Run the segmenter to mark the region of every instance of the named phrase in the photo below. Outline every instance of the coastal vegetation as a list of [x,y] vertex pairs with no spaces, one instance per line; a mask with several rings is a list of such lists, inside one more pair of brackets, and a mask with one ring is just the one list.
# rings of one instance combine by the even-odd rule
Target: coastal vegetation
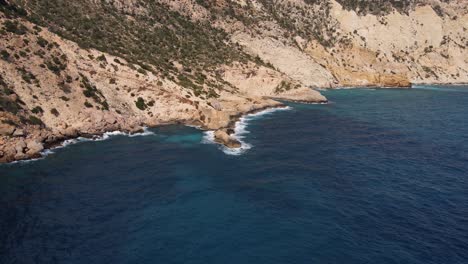
[[93,85],[87,77],[81,74],[80,73],[81,79],[81,85],[80,85],[83,89],[83,93],[85,97],[93,99],[94,102],[100,105],[102,110],[109,110],[109,106],[106,99],[103,94],[99,91],[95,85]]
[[[52,31],[79,44],[83,48],[93,48],[123,58],[131,64],[139,65],[137,71],[145,76],[149,72],[155,72],[152,66],[165,78],[174,79],[180,74],[174,63],[181,63],[189,72],[183,72],[186,79],[180,82],[182,86],[192,90],[199,95],[210,91],[203,86],[210,86],[210,83],[202,83],[196,86],[192,83],[207,71],[214,70],[218,65],[229,63],[233,61],[247,61],[251,56],[242,51],[238,46],[230,44],[224,31],[211,26],[209,22],[194,22],[177,12],[171,11],[165,4],[153,1],[141,1],[135,6],[135,10],[139,10],[139,4],[146,12],[120,10],[112,1],[82,1],[78,2],[61,0],[14,0],[16,9],[9,11],[22,16],[39,25],[47,27]],[[59,74],[66,65],[61,63],[56,56],[45,63],[52,72]],[[20,33],[25,31],[22,27],[12,22],[8,29]],[[48,43],[39,37],[38,44],[45,47]],[[95,59],[107,64],[106,59],[104,55]],[[28,10],[20,13],[15,10]]]
[[277,94],[282,93],[286,91],[290,91],[292,89],[296,89],[300,87],[300,85],[293,85],[292,83],[285,81],[281,81],[281,83],[276,87],[274,92]]
[[146,103],[145,104],[145,100],[142,97],[138,97],[137,101],[135,103],[137,108],[141,110],[145,110],[148,107]]

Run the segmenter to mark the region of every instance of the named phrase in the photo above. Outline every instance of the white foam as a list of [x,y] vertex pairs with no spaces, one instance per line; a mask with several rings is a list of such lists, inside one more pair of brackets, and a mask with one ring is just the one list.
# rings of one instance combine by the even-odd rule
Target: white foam
[[39,158],[19,161],[11,162],[16,163],[20,162],[23,163],[40,160],[50,155],[55,153],[55,150],[61,149],[73,144],[84,142],[97,141],[104,141],[116,136],[122,136],[133,137],[144,136],[155,135],[155,133],[151,131],[146,127],[144,127],[143,132],[137,133],[132,134],[120,131],[114,131],[105,133],[100,136],[96,135],[90,138],[80,137],[63,141],[61,144],[54,147],[50,149],[46,149],[41,152],[41,157]]
[[275,108],[268,109],[255,113],[249,114],[240,118],[235,124],[234,132],[231,136],[236,139],[241,143],[241,147],[233,149],[219,144],[215,142],[214,137],[214,131],[206,131],[202,141],[202,143],[207,144],[215,144],[219,145],[219,147],[225,154],[230,155],[238,156],[244,153],[253,147],[252,145],[244,141],[246,135],[250,133],[247,129],[249,122],[263,116],[279,111],[289,110],[293,108],[289,107]]
[[113,131],[104,133],[102,136],[94,136],[94,137],[90,139],[86,139],[82,140],[84,138],[79,138],[80,140],[85,141],[103,141],[108,139],[112,137],[119,136],[136,137],[141,136],[145,136],[154,135],[155,133],[151,131],[146,127],[144,127],[143,130],[143,132],[138,133],[134,133],[132,134],[120,131]]
[[344,86],[340,87],[336,87],[329,90],[344,90],[357,89],[357,87],[347,86]]

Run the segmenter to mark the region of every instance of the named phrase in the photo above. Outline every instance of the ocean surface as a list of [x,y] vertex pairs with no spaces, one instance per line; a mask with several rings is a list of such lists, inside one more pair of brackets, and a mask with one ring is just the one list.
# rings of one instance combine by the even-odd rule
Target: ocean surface
[[244,142],[242,151],[229,151],[211,142],[210,135],[189,127],[173,126],[151,129],[142,135],[130,137],[117,133],[108,134],[99,141],[82,141],[54,151],[44,159],[0,166],[0,263],[48,263],[86,264],[103,263],[234,263],[384,263],[447,264],[468,263],[468,87],[419,87],[409,90],[350,89],[323,91],[332,103],[325,105],[289,104],[288,109],[269,111],[244,118],[238,123],[237,134]]

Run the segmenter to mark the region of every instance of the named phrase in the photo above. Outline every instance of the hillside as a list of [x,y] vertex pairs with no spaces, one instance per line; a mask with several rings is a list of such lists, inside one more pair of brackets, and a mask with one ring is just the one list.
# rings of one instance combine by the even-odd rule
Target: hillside
[[327,99],[310,87],[369,86],[407,87],[413,83],[468,83],[468,4],[464,0],[442,1],[390,1],[340,0],[336,1],[298,0],[271,1],[261,0],[181,0],[177,1],[161,0],[88,0],[76,1],[54,0],[0,0],[0,161],[5,162],[40,156],[41,151],[68,138],[93,135],[116,130],[135,132],[147,126],[175,123],[194,125],[203,129],[218,130],[219,140],[227,144],[231,141],[226,132],[240,115],[268,107],[281,106],[277,99],[307,102],[323,102]]

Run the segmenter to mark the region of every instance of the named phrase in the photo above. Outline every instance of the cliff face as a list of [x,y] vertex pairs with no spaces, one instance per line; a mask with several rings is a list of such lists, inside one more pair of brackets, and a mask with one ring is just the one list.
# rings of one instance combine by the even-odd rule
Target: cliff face
[[214,130],[227,128],[239,114],[280,105],[275,99],[314,102],[326,101],[325,97],[307,87],[363,86],[407,86],[411,83],[468,83],[467,29],[468,21],[467,3],[463,1],[440,2],[436,1],[388,1],[382,5],[375,5],[373,1],[330,1],[290,0],[286,1],[238,0],[121,1],[7,0],[0,1],[0,163],[38,156],[42,149],[68,138],[117,130],[135,132],[146,126],[180,122]]
[[[383,5],[383,10],[365,11],[377,7],[370,4],[376,1],[362,1],[358,3],[368,3],[370,7],[365,5],[360,8],[349,4],[354,1],[274,1],[265,6],[267,1],[258,1],[251,9],[267,18],[255,23],[260,26],[243,27],[225,26],[232,30],[231,39],[243,45],[249,53],[256,54],[293,78],[312,86],[408,86],[412,83],[464,83],[468,81],[467,31],[468,19],[467,11],[468,2],[458,1],[447,3],[435,1],[424,1],[410,3],[399,9]],[[388,4],[393,1],[383,1]]]

